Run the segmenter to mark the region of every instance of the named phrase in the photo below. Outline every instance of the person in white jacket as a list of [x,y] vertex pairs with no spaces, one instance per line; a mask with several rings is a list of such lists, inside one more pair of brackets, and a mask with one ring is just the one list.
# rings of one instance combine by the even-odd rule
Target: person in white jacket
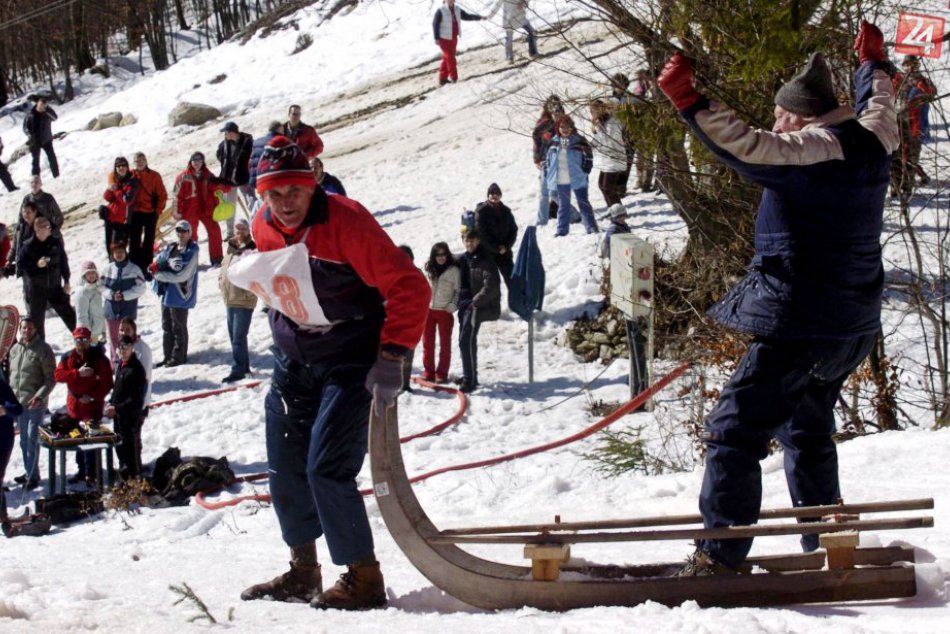
[[80,265],[80,282],[76,297],[77,326],[84,326],[89,328],[95,341],[102,343],[106,342],[106,326],[100,280],[97,268],[94,262],[87,260]]
[[620,203],[625,190],[624,182],[627,168],[626,151],[624,142],[622,125],[604,101],[598,99],[591,102],[590,109],[592,120],[592,135],[590,139],[594,154],[593,163],[594,169],[599,170],[598,186],[604,198],[607,207]]
[[[439,242],[432,246],[429,258],[424,267],[432,290],[432,297],[423,335],[423,380],[441,383],[447,382],[452,350],[452,333],[461,285],[460,270],[456,264],[446,242]],[[439,336],[439,361],[435,364],[436,331]]]
[[532,58],[538,55],[535,30],[527,19],[528,0],[498,0],[486,18],[491,19],[502,7],[502,24],[505,29],[505,57],[508,62],[513,62],[513,34],[516,29],[524,30],[527,34],[529,54]]

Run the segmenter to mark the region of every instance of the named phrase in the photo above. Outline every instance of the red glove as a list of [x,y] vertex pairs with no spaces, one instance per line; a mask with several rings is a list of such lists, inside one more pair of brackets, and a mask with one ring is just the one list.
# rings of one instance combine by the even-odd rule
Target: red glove
[[148,271],[154,274],[158,271],[158,262],[154,261],[150,263],[148,267]]
[[697,102],[702,97],[693,86],[693,69],[690,60],[680,52],[676,52],[666,64],[657,81],[660,88],[666,95],[677,110],[684,111]]
[[881,29],[863,19],[853,47],[858,54],[860,63],[862,64],[868,61],[883,62],[886,58],[884,51],[884,38]]

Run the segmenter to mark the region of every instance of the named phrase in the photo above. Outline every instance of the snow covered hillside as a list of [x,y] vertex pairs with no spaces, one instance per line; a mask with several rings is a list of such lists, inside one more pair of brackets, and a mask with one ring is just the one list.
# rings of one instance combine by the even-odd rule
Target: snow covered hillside
[[[143,150],[169,187],[194,150],[213,158],[225,120],[258,137],[295,102],[324,138],[326,170],[342,179],[350,196],[364,204],[398,244],[410,244],[420,267],[434,242],[444,240],[460,251],[459,214],[484,199],[488,185],[497,181],[522,228],[535,222],[538,187],[529,136],[543,99],[553,91],[576,100],[578,126],[589,132],[583,99],[603,90],[602,78],[559,73],[578,56],[554,34],[540,38],[541,59],[528,63],[524,39],[515,41],[516,64],[504,63],[500,20],[464,23],[458,84],[437,87],[438,48],[431,41],[431,19],[437,0],[366,1],[322,24],[319,12],[305,8],[294,16],[298,26],[194,55],[161,73],[96,80],[76,102],[63,105],[53,129],[70,133],[55,144],[63,175],[54,181],[44,167],[45,187],[67,212],[66,245],[75,268],[85,258],[104,264],[101,223],[94,214],[115,157]],[[224,629],[242,632],[326,631],[457,632],[625,631],[742,632],[943,632],[950,620],[946,602],[950,572],[950,472],[950,430],[934,432],[922,427],[859,438],[839,446],[842,488],[847,502],[935,497],[935,529],[873,532],[865,541],[917,546],[919,596],[911,600],[767,609],[701,609],[693,602],[672,609],[650,603],[631,608],[593,608],[558,614],[529,609],[492,613],[466,606],[432,586],[406,559],[390,537],[372,497],[366,501],[390,600],[387,609],[355,614],[315,611],[304,605],[240,601],[240,590],[284,571],[288,557],[272,508],[254,502],[211,512],[194,505],[125,515],[109,513],[43,537],[0,540],[0,631],[188,632],[208,629],[167,587],[187,582]],[[480,387],[461,422],[439,434],[402,445],[409,475],[516,451],[575,434],[595,422],[589,403],[626,401],[626,361],[605,367],[580,363],[563,343],[566,325],[600,300],[597,240],[573,224],[570,236],[555,240],[551,224],[537,231],[548,278],[543,310],[536,319],[534,384],[527,383],[527,324],[506,310],[501,321],[484,326],[479,337]],[[439,528],[563,520],[601,519],[695,513],[703,470],[651,477],[633,474],[604,480],[582,456],[600,443],[595,438],[489,468],[451,472],[415,485],[421,503]],[[186,455],[227,456],[238,475],[266,471],[263,411],[263,386],[155,409],[143,428],[143,460],[150,461],[174,445]],[[215,269],[208,269],[203,228],[198,306],[189,318],[189,364],[155,370],[154,400],[217,388],[229,368],[230,350]],[[686,238],[682,223],[662,197],[651,194],[625,198],[634,231],[668,254],[675,254]],[[572,554],[585,560],[617,564],[683,560],[694,547],[686,542],[575,545]],[[399,397],[402,433],[420,432],[449,417],[457,407],[451,397],[420,390]],[[167,126],[167,112],[179,101],[207,103],[224,111],[222,120],[199,128]],[[255,314],[249,338],[254,379],[270,377],[270,335],[264,315]],[[782,456],[765,460],[763,508],[788,507]],[[158,297],[149,293],[139,306],[139,329],[155,352],[162,348]],[[575,3],[535,0],[535,26],[581,16]],[[108,111],[133,112],[139,124],[97,132],[83,130],[89,119]],[[778,537],[756,541],[753,554],[796,552],[797,537]],[[583,23],[576,32],[593,53],[611,48],[607,32]],[[480,555],[514,564],[524,563],[520,545],[473,548]],[[47,319],[48,339],[58,354],[70,349],[71,339],[57,317]],[[0,280],[0,303],[23,307],[19,280]],[[41,494],[16,488],[7,496],[15,516]],[[12,114],[0,121],[0,134],[12,150],[22,119]],[[20,192],[0,196],[0,221],[14,223]],[[637,413],[614,425],[618,429],[656,425],[653,413]],[[321,542],[318,548],[327,587],[339,573]],[[28,157],[10,165],[14,180],[25,189],[29,172]],[[298,32],[312,32],[314,45],[292,56]],[[9,479],[23,471],[18,447],[7,470]],[[492,1],[468,0],[466,9],[486,14]],[[58,385],[50,406],[63,406],[66,392]],[[603,200],[592,186],[595,214],[603,215]],[[266,485],[245,485],[241,493],[266,492]],[[942,94],[950,84],[946,76],[937,76]],[[659,361],[659,376],[676,365]],[[460,373],[458,355],[453,351],[453,374]],[[950,143],[943,127],[935,143]],[[366,465],[360,483],[370,484]],[[611,53],[628,73],[621,54]]]

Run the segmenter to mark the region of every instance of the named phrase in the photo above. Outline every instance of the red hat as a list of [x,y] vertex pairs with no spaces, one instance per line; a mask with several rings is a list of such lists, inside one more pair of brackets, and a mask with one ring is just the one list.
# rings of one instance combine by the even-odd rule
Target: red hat
[[299,147],[286,137],[278,135],[270,140],[266,146],[258,164],[256,185],[258,193],[262,193],[274,187],[292,185],[297,185],[312,188],[316,188],[316,181],[305,154]]
[[91,338],[91,330],[87,327],[83,326],[79,326],[74,329],[73,333],[73,338],[84,338],[88,339]]

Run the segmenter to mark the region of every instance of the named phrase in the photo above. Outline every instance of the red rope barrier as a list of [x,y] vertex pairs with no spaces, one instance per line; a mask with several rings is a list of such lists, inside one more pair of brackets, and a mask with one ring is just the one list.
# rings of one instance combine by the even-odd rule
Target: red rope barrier
[[176,403],[193,401],[234,391],[247,388],[254,388],[264,383],[264,380],[257,380],[249,383],[206,391],[173,398],[150,404],[149,409],[157,408]]
[[[414,377],[414,382],[418,384],[440,392],[453,393],[458,397],[459,406],[455,414],[447,420],[421,432],[399,438],[402,444],[418,438],[435,435],[459,421],[466,413],[468,405],[468,400],[465,394],[457,389],[436,384]],[[237,504],[245,500],[258,501],[270,501],[270,494],[253,494],[245,496],[239,496],[219,502],[210,502],[205,499],[205,495],[215,493],[225,487],[218,487],[199,492],[196,496],[196,504],[208,510],[216,510]],[[227,485],[268,478],[268,474],[265,472],[237,478]]]
[[[689,367],[689,363],[683,363],[647,389],[607,416],[582,431],[562,439],[516,452],[480,461],[444,467],[418,475],[409,480],[413,484],[443,473],[494,465],[561,447],[583,439],[601,430],[642,406],[648,400],[683,374]],[[236,504],[244,500],[270,501],[270,495],[258,495],[242,496],[216,503],[207,502],[204,498],[204,492],[199,492],[196,497],[197,504],[209,510],[215,510]],[[463,403],[460,409],[463,413],[466,401],[464,394],[451,388],[431,384],[416,378],[416,383],[442,391],[456,391]],[[267,477],[266,472],[236,479],[235,482],[247,481]],[[360,490],[361,495],[366,496],[372,494],[372,489]],[[421,436],[417,435],[400,439],[401,443]],[[449,425],[442,423],[434,428],[443,429]]]

